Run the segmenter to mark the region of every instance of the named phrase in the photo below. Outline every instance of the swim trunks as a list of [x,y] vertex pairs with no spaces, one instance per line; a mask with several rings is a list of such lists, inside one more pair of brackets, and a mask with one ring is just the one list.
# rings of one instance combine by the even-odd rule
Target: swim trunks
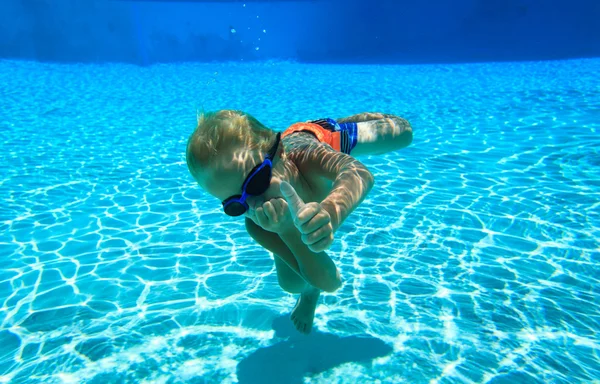
[[357,123],[345,123],[339,124],[333,119],[328,118],[326,119],[321,119],[308,122],[304,122],[296,123],[287,128],[282,134],[281,138],[296,132],[308,132],[314,135],[319,141],[329,145],[335,150],[350,154],[351,150],[357,145]]

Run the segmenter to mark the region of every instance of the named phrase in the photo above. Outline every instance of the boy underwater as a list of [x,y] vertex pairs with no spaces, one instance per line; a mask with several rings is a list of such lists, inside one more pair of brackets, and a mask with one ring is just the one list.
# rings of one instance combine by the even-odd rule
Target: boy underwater
[[234,110],[222,110],[199,115],[197,127],[188,140],[186,158],[189,172],[203,189],[221,201],[225,213],[230,216],[245,216],[245,225],[249,235],[267,250],[273,253],[279,284],[284,291],[300,295],[290,317],[299,332],[307,334],[311,331],[315,310],[321,291],[335,292],[342,284],[340,273],[325,251],[333,244],[334,234],[348,216],[365,198],[374,184],[374,178],[370,171],[354,157],[381,154],[407,147],[412,141],[412,128],[407,120],[393,115],[378,113],[363,113],[340,119],[324,119],[294,124],[281,133],[269,129],[249,114]]

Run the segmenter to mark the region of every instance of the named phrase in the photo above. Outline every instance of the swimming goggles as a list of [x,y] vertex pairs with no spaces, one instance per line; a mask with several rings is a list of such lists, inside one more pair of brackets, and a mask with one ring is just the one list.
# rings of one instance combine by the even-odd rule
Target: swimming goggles
[[249,208],[246,199],[250,196],[257,196],[263,194],[269,188],[272,175],[272,162],[278,148],[280,141],[281,133],[277,133],[275,143],[268,152],[262,163],[256,165],[250,172],[246,178],[242,186],[242,194],[231,196],[222,202],[223,208],[225,213],[230,216],[239,216],[244,214]]

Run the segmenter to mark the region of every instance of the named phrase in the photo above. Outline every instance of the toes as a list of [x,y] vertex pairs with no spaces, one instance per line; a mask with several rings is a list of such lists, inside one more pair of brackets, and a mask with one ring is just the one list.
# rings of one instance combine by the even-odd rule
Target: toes
[[307,324],[296,317],[294,316],[293,315],[291,319],[294,325],[298,332],[305,334],[307,333],[308,329]]
[[304,323],[300,323],[300,326],[299,331],[304,334],[306,333],[306,324]]

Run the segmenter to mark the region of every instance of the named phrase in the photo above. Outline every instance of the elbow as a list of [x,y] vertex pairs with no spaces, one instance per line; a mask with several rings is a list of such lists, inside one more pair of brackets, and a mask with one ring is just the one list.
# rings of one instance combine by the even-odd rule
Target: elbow
[[366,186],[367,194],[373,188],[375,181],[374,175],[367,169],[366,171],[366,175],[364,179],[364,181]]
[[362,189],[363,191],[362,196],[360,200],[364,199],[368,194],[374,186],[375,180],[373,173],[365,166],[361,164],[361,168],[358,172],[359,179],[363,187]]
[[348,166],[347,170],[353,173],[352,177],[359,183],[362,185],[364,193],[363,197],[367,195],[374,185],[375,179],[373,174],[364,164],[357,160],[355,160],[352,164]]

